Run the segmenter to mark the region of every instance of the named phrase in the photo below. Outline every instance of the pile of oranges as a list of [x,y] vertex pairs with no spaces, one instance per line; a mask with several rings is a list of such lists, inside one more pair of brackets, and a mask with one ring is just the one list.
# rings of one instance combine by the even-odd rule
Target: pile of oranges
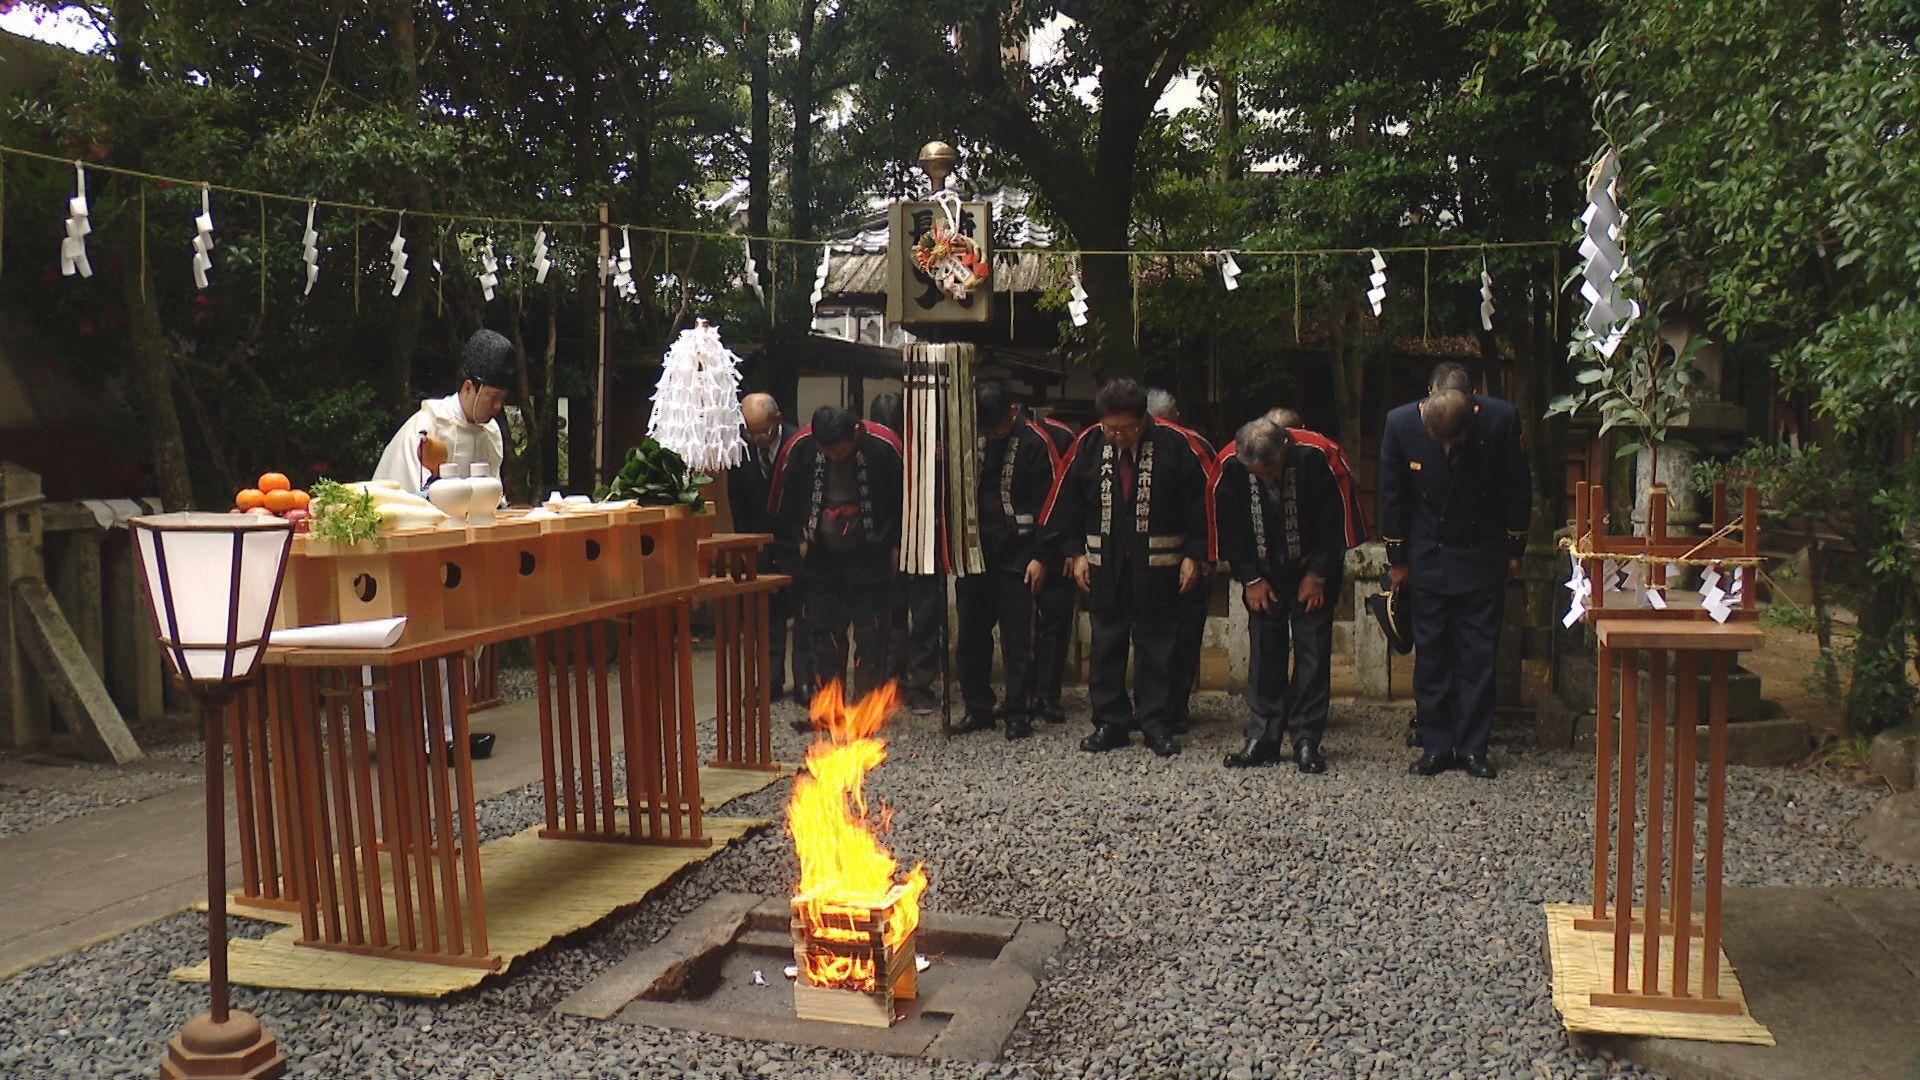
[[244,489],[237,493],[232,513],[247,513],[279,516],[292,521],[296,532],[305,532],[310,515],[310,498],[306,491],[293,488],[287,475],[276,472],[267,472],[260,476],[255,487]]

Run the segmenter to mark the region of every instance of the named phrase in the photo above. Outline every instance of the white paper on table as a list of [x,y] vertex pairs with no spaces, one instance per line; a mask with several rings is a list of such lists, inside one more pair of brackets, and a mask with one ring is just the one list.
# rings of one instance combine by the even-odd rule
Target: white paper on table
[[390,648],[400,639],[408,618],[401,617],[276,630],[270,632],[270,645],[323,648]]

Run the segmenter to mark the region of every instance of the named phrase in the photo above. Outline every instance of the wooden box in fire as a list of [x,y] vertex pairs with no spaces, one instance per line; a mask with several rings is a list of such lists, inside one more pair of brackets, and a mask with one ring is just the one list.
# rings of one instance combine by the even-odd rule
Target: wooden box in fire
[[819,900],[804,895],[793,897],[791,925],[798,976],[793,990],[797,1018],[888,1028],[895,1020],[897,1003],[917,997],[916,941],[918,906],[900,904],[911,888],[905,882],[878,898]]

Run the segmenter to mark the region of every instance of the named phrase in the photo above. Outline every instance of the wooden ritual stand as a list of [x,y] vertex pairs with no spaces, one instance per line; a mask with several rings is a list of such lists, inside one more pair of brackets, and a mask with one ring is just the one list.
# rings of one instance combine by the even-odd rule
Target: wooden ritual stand
[[[408,630],[391,649],[269,648],[264,686],[239,698],[227,712],[240,825],[243,903],[298,912],[300,945],[362,954],[497,969],[488,941],[468,725],[475,651],[521,637],[533,638],[539,686],[546,837],[638,843],[704,844],[693,706],[690,606],[718,589],[699,580],[691,553],[695,522],[684,508],[641,508],[551,519],[507,515],[496,525],[402,534],[350,551],[296,540],[288,572],[296,596],[282,607],[281,625],[375,617],[382,597],[405,596]],[[594,562],[620,559],[621,572],[594,584]],[[621,788],[634,807],[622,820],[611,803]],[[615,671],[622,691],[615,716],[610,683]],[[615,776],[616,730],[627,757]]]
[[[904,883],[873,899],[816,901],[805,895],[792,897],[790,925],[797,975],[793,988],[796,1017],[884,1028],[895,1022],[895,1004],[917,996],[917,959],[915,951],[917,925],[906,927],[893,944],[888,941],[890,925],[897,916],[896,907],[908,887]],[[818,971],[832,971],[846,985],[819,985],[809,981],[809,974]],[[822,925],[815,926],[807,914],[817,906]]]
[[792,580],[784,575],[759,575],[757,565],[760,550],[772,540],[768,534],[717,534],[697,543],[702,577],[720,588],[712,600],[715,646],[716,753],[712,762],[714,766],[778,771],[771,743],[771,687],[767,681],[769,650],[770,602],[772,594]]
[[[1659,588],[1667,606],[1656,607],[1641,590],[1608,596],[1600,562],[1611,556],[1627,561],[1636,555],[1685,560],[1752,559],[1757,555],[1757,493],[1745,489],[1742,521],[1730,527],[1724,485],[1716,485],[1708,540],[1673,537],[1666,532],[1666,488],[1652,488],[1647,537],[1607,536],[1605,492],[1597,483],[1576,485],[1574,544],[1592,591],[1584,618],[1594,626],[1597,645],[1595,830],[1591,913],[1575,921],[1575,929],[1613,934],[1612,990],[1590,995],[1593,1006],[1739,1015],[1745,1004],[1719,992],[1728,676],[1734,655],[1762,648],[1751,562],[1739,566],[1741,601],[1723,624],[1711,618],[1698,591],[1671,590],[1649,562],[1647,588]],[[1697,790],[1698,676],[1702,662],[1709,670],[1706,835],[1701,912],[1694,914],[1694,827]],[[1644,651],[1650,678],[1646,792],[1638,793],[1639,658]],[[1636,831],[1641,813],[1646,823],[1642,906],[1634,908]],[[1636,937],[1642,956],[1637,987],[1632,982],[1631,961]],[[1615,717],[1614,678],[1621,683],[1618,722]],[[1696,980],[1692,952],[1696,940],[1702,953]],[[1662,941],[1671,947],[1663,978]],[[1669,687],[1675,711],[1669,734]],[[1672,743],[1671,790],[1666,757]]]

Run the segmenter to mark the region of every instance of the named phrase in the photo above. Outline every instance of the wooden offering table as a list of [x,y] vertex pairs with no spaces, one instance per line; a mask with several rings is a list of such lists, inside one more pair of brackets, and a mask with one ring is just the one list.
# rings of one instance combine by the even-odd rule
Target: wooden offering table
[[785,575],[760,575],[757,568],[759,553],[771,540],[770,535],[727,533],[699,540],[697,550],[702,576],[719,587],[712,600],[715,640],[716,767],[779,770],[771,745],[771,688],[768,681],[770,599],[773,593],[791,582]]
[[[242,903],[297,912],[302,946],[497,970],[500,959],[489,950],[468,726],[473,651],[524,636],[535,642],[546,838],[703,846],[690,627],[691,606],[706,599],[735,604],[785,578],[702,580],[695,557],[697,520],[683,508],[638,507],[546,517],[509,514],[493,525],[399,534],[347,551],[303,539],[294,544],[281,607],[283,627],[406,614],[408,630],[392,648],[271,648],[264,688],[229,711],[241,839]],[[764,749],[764,711],[758,735],[723,733],[721,745]],[[756,631],[764,655],[766,621],[736,623]],[[616,792],[631,802],[630,812],[616,813]]]

